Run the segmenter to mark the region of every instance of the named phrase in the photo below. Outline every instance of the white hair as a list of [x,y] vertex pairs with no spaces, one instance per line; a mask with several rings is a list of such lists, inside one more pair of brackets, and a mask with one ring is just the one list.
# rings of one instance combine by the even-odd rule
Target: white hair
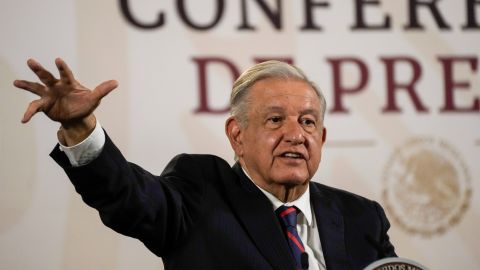
[[323,94],[314,82],[310,81],[304,73],[299,68],[284,62],[273,60],[262,62],[251,67],[241,74],[238,79],[234,82],[230,99],[230,113],[239,121],[241,125],[245,127],[248,122],[247,111],[248,113],[248,94],[251,87],[258,81],[269,78],[279,78],[289,80],[296,80],[308,83],[316,93],[320,100],[320,110],[322,123],[324,118],[326,107],[326,101]]

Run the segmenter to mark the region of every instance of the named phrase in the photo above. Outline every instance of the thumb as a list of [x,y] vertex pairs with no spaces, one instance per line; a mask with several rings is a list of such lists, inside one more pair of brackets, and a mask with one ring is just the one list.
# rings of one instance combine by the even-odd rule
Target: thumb
[[115,80],[108,80],[110,81],[106,81],[100,84],[94,89],[92,93],[95,99],[99,100],[106,96],[108,94],[118,86],[118,82]]

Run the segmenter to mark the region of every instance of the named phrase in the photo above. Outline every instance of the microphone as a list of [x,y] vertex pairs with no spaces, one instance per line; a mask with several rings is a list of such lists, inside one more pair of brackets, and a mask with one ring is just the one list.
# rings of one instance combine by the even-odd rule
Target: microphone
[[306,252],[303,252],[301,255],[301,263],[302,269],[307,270],[309,266],[308,255]]
[[389,269],[408,269],[429,270],[426,267],[414,261],[405,258],[397,257],[384,258],[387,254],[385,248],[381,247],[383,246],[371,236],[366,234],[365,239],[375,248],[378,253],[380,259],[373,262],[364,268],[364,270]]

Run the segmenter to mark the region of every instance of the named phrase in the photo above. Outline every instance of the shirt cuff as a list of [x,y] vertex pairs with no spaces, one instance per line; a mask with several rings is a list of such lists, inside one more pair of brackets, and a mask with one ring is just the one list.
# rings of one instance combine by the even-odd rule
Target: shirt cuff
[[97,119],[95,128],[89,136],[81,142],[73,146],[65,146],[59,143],[60,150],[64,152],[68,158],[72,166],[77,167],[87,164],[92,161],[99,156],[102,150],[105,143],[105,134],[100,124]]

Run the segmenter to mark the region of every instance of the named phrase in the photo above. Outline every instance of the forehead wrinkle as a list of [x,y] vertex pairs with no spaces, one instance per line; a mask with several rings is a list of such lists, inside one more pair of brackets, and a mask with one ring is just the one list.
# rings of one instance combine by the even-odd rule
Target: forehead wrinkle
[[[300,94],[288,93],[281,94],[272,89],[266,88],[265,88],[261,90],[268,98],[281,97],[286,96],[299,97],[307,99],[311,99],[317,97],[316,95],[311,95],[311,93]],[[274,93],[269,93],[269,92],[273,92]]]
[[[268,102],[275,103],[279,103],[283,101],[281,100],[275,100],[275,98],[280,97],[286,97],[287,99],[291,97],[294,98],[300,98],[305,99],[309,103],[313,103],[318,100],[318,97],[310,95],[311,94],[297,94],[287,93],[283,94],[275,93],[270,94],[268,93],[263,92],[258,94],[258,95],[262,96],[262,95],[270,101]],[[254,98],[251,99],[254,100]],[[264,89],[267,90],[269,89]],[[272,100],[273,98],[273,102]]]
[[[288,109],[282,106],[272,105],[273,106],[268,106],[259,108],[258,112],[259,111],[263,114],[276,113],[274,112],[281,113],[285,113]],[[314,116],[316,118],[318,118],[320,114],[318,109],[312,108],[306,108],[299,111],[298,112],[299,115],[306,115],[310,114]]]
[[319,97],[314,94],[313,96],[310,90],[308,93],[301,94],[291,93],[279,93],[269,88],[263,88],[261,92],[257,93],[261,96],[263,95],[266,98],[272,103],[282,102],[282,100],[275,100],[275,98],[279,98],[279,97],[288,99],[293,98],[298,98],[305,99],[306,102],[310,104],[315,103],[316,101],[320,102]]
[[264,107],[265,106],[260,107],[258,111],[259,111],[263,114],[266,114],[274,112],[281,113],[285,112],[286,110],[286,108],[282,106],[274,105],[270,105],[272,106],[268,106]]
[[[262,114],[262,115],[274,112],[284,113],[290,109],[289,107],[290,103],[289,99],[300,98],[305,100],[305,107],[300,109],[298,113],[302,115],[309,114],[309,113],[313,114],[318,118],[320,114],[319,110],[315,109],[316,105],[313,105],[317,102],[320,102],[319,98],[313,90],[305,93],[297,93],[293,92],[285,93],[280,93],[276,90],[267,86],[254,89],[249,95],[247,99],[250,105],[255,105],[251,107],[250,112],[254,112]],[[258,99],[263,99],[266,100],[262,103],[254,102]],[[269,103],[270,105],[265,105]]]

